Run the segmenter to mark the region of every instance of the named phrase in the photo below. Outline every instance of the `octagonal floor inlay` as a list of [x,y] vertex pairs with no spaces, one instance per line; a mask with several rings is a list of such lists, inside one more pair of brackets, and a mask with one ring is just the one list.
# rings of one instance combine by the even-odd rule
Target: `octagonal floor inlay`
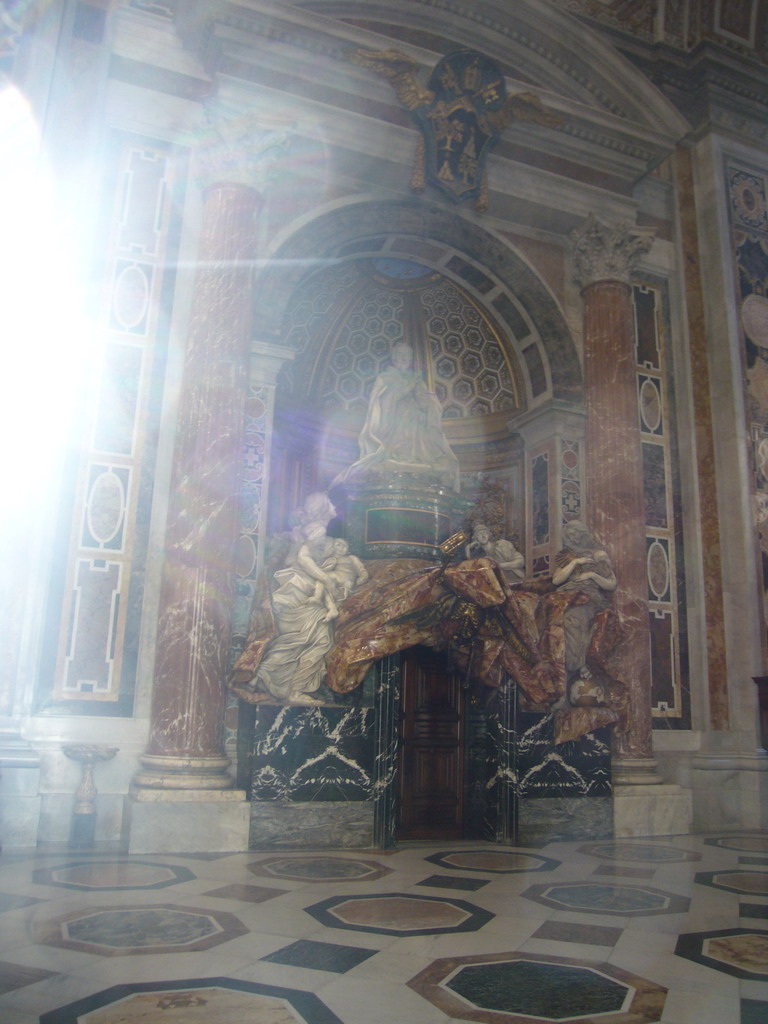
[[374,861],[359,859],[325,856],[301,857],[279,857],[275,856],[248,865],[248,870],[257,875],[312,882],[343,881],[372,881],[391,873],[390,869]]
[[607,883],[576,882],[570,883],[535,885],[520,894],[540,904],[562,910],[629,916],[642,916],[660,914],[686,913],[690,905],[690,899],[661,891],[647,886],[631,886]]
[[455,851],[439,852],[426,857],[427,861],[446,868],[459,870],[501,874],[520,872],[555,870],[562,862],[538,855],[512,851],[472,850]]
[[36,941],[45,945],[78,950],[107,956],[130,955],[165,952],[186,952],[207,949],[249,932],[237,918],[228,912],[167,905],[129,908],[111,907],[80,908],[60,917],[35,924]]
[[145,1024],[160,1020],[165,1024],[235,1024],[304,1024],[344,1024],[316,995],[304,991],[226,978],[207,978],[170,982],[139,983],[115,986],[41,1015],[39,1024],[106,1024]]
[[331,927],[384,934],[407,935],[420,935],[456,932],[476,931],[496,915],[461,900],[400,893],[386,893],[368,896],[333,897],[304,909],[320,923]]
[[131,861],[109,861],[105,862],[82,862],[66,864],[51,868],[36,869],[32,876],[35,883],[83,891],[119,889],[156,889],[174,885],[184,881],[193,880],[196,876],[186,867]]
[[697,873],[694,879],[697,883],[715,888],[747,895],[768,896],[768,872],[735,869],[719,871]]
[[728,835],[717,837],[712,837],[704,840],[704,844],[747,853],[768,853],[768,838],[764,835]]
[[582,845],[578,851],[600,858],[623,861],[654,862],[659,863],[685,861],[697,861],[701,859],[700,854],[671,847],[653,844],[615,841],[604,841]]
[[684,934],[679,937],[675,950],[676,955],[736,977],[764,982],[768,981],[768,931],[744,928]]
[[430,966],[409,981],[408,985],[450,1017],[489,1024],[529,1024],[533,1021],[553,1021],[568,1024],[604,1016],[613,1024],[647,1024],[660,1020],[667,989],[611,965],[559,957],[510,952],[506,953],[446,958],[434,961]]

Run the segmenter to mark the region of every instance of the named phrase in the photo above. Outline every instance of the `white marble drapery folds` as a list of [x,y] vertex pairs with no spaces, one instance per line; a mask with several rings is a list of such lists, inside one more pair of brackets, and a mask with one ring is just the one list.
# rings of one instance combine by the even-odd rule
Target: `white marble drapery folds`
[[370,396],[366,419],[359,437],[360,458],[335,478],[331,486],[353,480],[373,471],[380,473],[407,473],[422,476],[439,477],[456,491],[460,490],[458,462],[442,430],[442,409],[436,396],[428,390],[421,374],[412,369],[413,353],[409,345],[398,343],[392,347],[392,365],[378,375]]

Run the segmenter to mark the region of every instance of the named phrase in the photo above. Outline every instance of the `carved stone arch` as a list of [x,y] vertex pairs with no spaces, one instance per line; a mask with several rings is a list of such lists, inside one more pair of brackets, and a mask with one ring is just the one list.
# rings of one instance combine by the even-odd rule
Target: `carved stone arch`
[[285,341],[281,333],[286,311],[306,276],[323,267],[358,254],[369,254],[394,236],[412,241],[413,249],[389,254],[419,260],[419,246],[453,252],[457,258],[440,270],[470,289],[474,267],[498,285],[492,316],[516,338],[520,332],[510,320],[511,312],[519,306],[536,331],[538,351],[544,367],[550,397],[579,403],[582,379],[579,357],[571,332],[555,298],[525,259],[505,240],[455,212],[422,201],[354,202],[325,212],[293,234],[274,253],[257,280],[254,309],[257,337]]

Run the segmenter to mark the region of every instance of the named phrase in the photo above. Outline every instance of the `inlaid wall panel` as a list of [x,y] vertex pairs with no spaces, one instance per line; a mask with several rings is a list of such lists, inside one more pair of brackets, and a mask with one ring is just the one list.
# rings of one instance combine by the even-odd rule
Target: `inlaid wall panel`
[[731,160],[725,163],[736,288],[736,302],[741,314],[742,350],[746,396],[745,404],[752,473],[752,491],[756,544],[756,556],[759,560],[759,577],[761,581],[764,619],[768,622],[768,170]]
[[682,536],[674,422],[674,383],[669,366],[668,345],[668,320],[665,288],[660,284],[646,283],[633,287],[633,298],[639,423],[643,465],[646,542],[646,560],[652,672],[652,712],[657,726],[690,727],[687,656],[685,591],[682,556]]
[[106,257],[94,271],[103,302],[94,312],[100,346],[94,402],[83,411],[80,447],[71,460],[63,485],[58,533],[55,537],[37,697],[38,710],[60,713],[127,715],[132,714],[151,505],[180,226],[179,218],[188,168],[187,152],[164,141],[115,130],[106,138],[100,230]]

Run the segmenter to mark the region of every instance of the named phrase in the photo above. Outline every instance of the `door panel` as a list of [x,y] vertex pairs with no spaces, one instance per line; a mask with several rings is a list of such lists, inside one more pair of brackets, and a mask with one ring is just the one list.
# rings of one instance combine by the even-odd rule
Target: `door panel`
[[461,838],[463,826],[464,759],[463,754],[463,707],[464,693],[459,677],[448,668],[445,656],[426,647],[414,647],[403,654],[398,778],[399,788],[399,811],[398,838],[448,839]]

